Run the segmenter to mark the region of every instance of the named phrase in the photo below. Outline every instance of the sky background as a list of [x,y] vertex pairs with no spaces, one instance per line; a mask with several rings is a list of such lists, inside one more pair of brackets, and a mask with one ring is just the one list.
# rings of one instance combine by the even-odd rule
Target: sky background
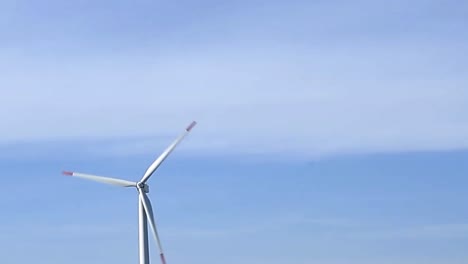
[[[0,262],[11,264],[137,263],[137,192],[61,176],[62,169],[138,180],[152,161],[194,119],[199,123],[150,180],[150,193],[168,263],[323,264],[468,264],[468,212],[466,207],[468,163],[468,3],[461,1],[286,1],[129,1],[50,1],[0,0],[0,176],[3,182],[0,194]],[[151,242],[153,263],[159,263],[155,244]]]

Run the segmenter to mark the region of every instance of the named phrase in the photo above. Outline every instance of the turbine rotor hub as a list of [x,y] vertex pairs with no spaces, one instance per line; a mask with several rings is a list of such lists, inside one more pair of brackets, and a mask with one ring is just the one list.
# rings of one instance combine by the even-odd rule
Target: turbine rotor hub
[[140,182],[138,183],[137,184],[137,188],[144,191],[146,193],[150,192],[149,191],[149,186],[147,184]]

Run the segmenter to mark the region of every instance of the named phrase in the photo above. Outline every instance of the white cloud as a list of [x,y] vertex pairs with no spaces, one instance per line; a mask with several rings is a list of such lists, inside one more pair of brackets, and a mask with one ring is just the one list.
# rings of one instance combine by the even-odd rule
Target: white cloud
[[[304,52],[300,58],[291,54],[279,54],[272,50],[261,53],[214,51],[208,54],[193,54],[185,56],[169,55],[152,59],[112,57],[90,58],[67,58],[63,62],[43,59],[29,60],[15,57],[0,66],[6,77],[0,81],[2,88],[0,102],[0,117],[3,129],[0,133],[3,142],[52,139],[144,137],[176,136],[193,118],[200,122],[188,147],[204,150],[243,153],[267,153],[283,151],[287,154],[323,155],[331,153],[381,151],[434,150],[464,148],[468,146],[468,108],[466,104],[468,92],[464,87],[468,82],[462,74],[438,73],[442,69],[436,66],[428,66],[425,57],[430,51],[412,54],[417,48],[408,48],[390,56],[381,55],[392,48],[384,47],[374,52],[356,49],[349,53],[332,54],[332,50],[324,50],[321,55]],[[432,56],[432,60],[444,61],[443,56]]]
[[431,240],[435,240],[439,241],[446,240],[468,239],[468,224],[464,223],[448,223],[446,224],[429,224],[410,227],[405,227],[383,228],[376,230],[363,230],[360,232],[349,232],[344,234],[344,236],[354,239],[379,240],[422,240],[426,241]]
[[[326,12],[343,12],[344,17],[336,21],[324,16],[325,21],[314,21],[333,28],[334,35],[315,45],[314,36],[300,37],[309,28],[305,26],[290,36],[291,29],[307,24],[307,16],[299,11],[297,19],[283,14],[282,20],[287,21],[273,38],[268,38],[266,32],[273,33],[273,28],[256,20],[256,12],[266,18],[278,13],[283,9],[253,9],[253,13],[235,14],[245,19],[230,18],[219,22],[229,25],[231,37],[220,38],[216,45],[170,48],[166,42],[162,51],[146,48],[137,51],[128,49],[120,53],[108,51],[100,55],[95,52],[65,55],[37,54],[21,55],[20,50],[6,49],[0,52],[0,70],[4,76],[0,81],[0,118],[3,128],[0,132],[1,143],[33,140],[114,139],[118,143],[100,148],[97,152],[112,154],[155,151],[147,142],[164,145],[193,119],[200,121],[185,148],[210,153],[251,153],[295,155],[306,157],[342,153],[461,149],[468,147],[468,121],[466,64],[460,58],[459,50],[465,50],[463,41],[446,38],[436,40],[424,34],[382,34],[359,32],[354,27],[376,21],[382,26],[386,20],[370,16],[358,22],[357,9],[350,13],[327,5]],[[354,34],[341,34],[348,29],[346,21],[353,21]],[[317,38],[326,36],[315,23],[312,32],[318,33]],[[215,21],[211,17],[202,27]],[[257,26],[249,30],[249,22]],[[299,5],[292,8],[297,11],[301,9]],[[379,28],[366,28],[371,31]]]
[[352,220],[341,218],[330,218],[324,217],[318,218],[308,217],[300,214],[286,213],[278,216],[272,215],[260,218],[250,217],[247,222],[246,220],[234,221],[234,223],[227,224],[222,221],[216,224],[211,224],[208,226],[190,227],[174,226],[165,231],[172,239],[179,238],[183,238],[181,239],[192,237],[207,239],[215,239],[228,238],[243,237],[251,235],[266,234],[275,233],[281,231],[286,231],[292,227],[300,225],[332,228],[334,229],[339,228],[343,229],[356,225]]

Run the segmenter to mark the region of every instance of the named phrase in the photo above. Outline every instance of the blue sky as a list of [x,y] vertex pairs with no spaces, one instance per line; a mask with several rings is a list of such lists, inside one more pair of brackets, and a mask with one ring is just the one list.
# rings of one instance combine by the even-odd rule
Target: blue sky
[[137,261],[137,205],[136,192],[60,176],[63,169],[138,180],[149,164],[193,118],[200,123],[151,180],[151,194],[169,263],[223,263],[418,264],[455,264],[468,262],[468,214],[465,209],[468,148],[468,36],[466,32],[468,4],[457,1],[238,1],[227,3],[216,1],[47,1],[0,1],[0,121],[0,168],[3,184],[0,200],[1,216],[0,260],[5,263],[129,263]]

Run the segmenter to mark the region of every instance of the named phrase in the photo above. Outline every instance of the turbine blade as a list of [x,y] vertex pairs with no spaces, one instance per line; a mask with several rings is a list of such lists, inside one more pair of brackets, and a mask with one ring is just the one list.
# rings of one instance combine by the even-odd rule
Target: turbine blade
[[140,201],[141,201],[143,205],[154,236],[157,242],[160,254],[160,259],[161,257],[162,264],[166,264],[166,262],[163,251],[162,246],[157,230],[156,224],[155,222],[152,208],[151,203],[146,194],[141,190],[139,190],[140,194]]
[[149,166],[145,173],[140,182],[145,183],[150,177],[154,172],[167,157],[192,129],[196,124],[194,120],[185,130],[172,144],[168,146],[164,152]]
[[86,174],[73,172],[65,171],[62,173],[65,175],[72,176],[85,179],[103,183],[113,185],[124,187],[136,187],[137,183],[135,182],[113,178]]

